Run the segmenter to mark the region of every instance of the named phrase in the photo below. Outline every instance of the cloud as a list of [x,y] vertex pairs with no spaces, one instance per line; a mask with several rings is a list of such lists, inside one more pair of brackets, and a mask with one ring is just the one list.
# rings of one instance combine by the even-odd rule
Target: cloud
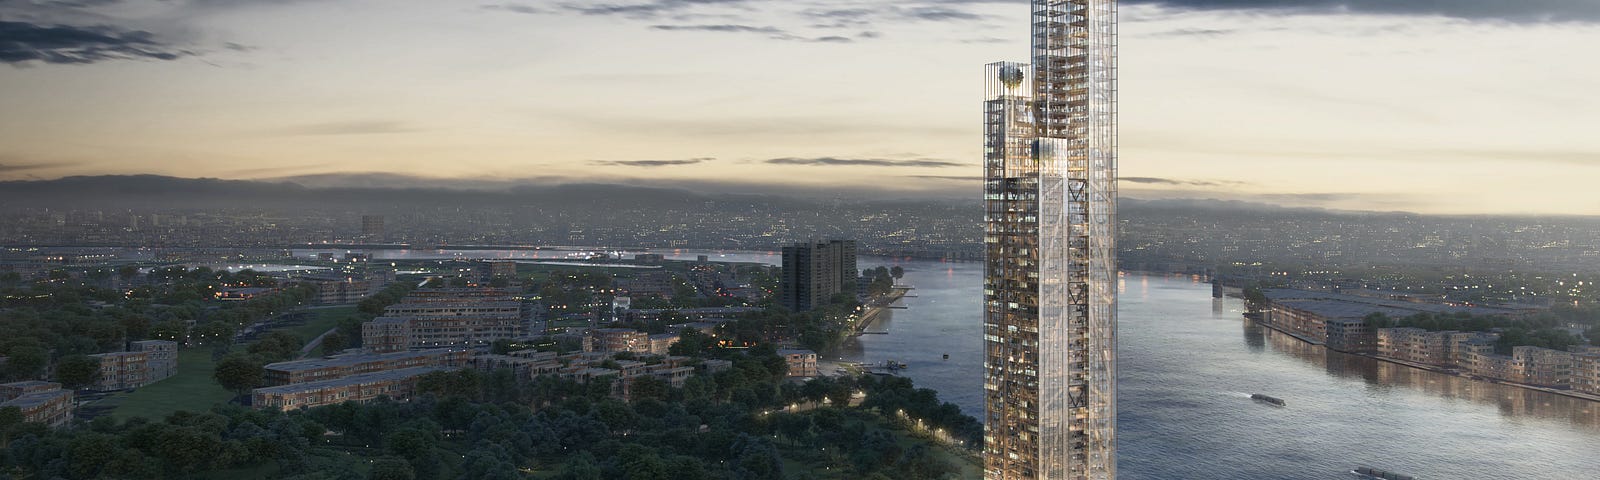
[[1275,13],[1352,13],[1406,15],[1433,15],[1474,20],[1494,20],[1524,23],[1600,22],[1600,3],[1593,0],[1312,0],[1124,0],[1128,4],[1148,4],[1183,10],[1248,10]]
[[894,14],[902,18],[918,20],[943,22],[954,21],[967,21],[980,20],[987,17],[942,6],[926,6],[903,9],[895,9]]
[[878,8],[817,8],[799,11],[799,15],[818,23],[811,26],[815,28],[831,28],[864,27],[880,22],[966,22],[982,20],[988,17],[945,5],[921,5],[907,7],[893,6]]
[[9,173],[51,169],[79,165],[78,163],[64,162],[58,162],[56,163],[11,164],[0,164],[0,174]]
[[980,182],[985,180],[985,178],[981,176],[954,176],[932,175],[910,175],[906,178],[912,178],[960,182]]
[[125,30],[109,26],[90,26],[48,25],[23,22],[0,21],[0,62],[18,65],[37,61],[52,64],[84,64],[114,60],[172,60],[192,54],[157,41],[150,32],[135,30]]
[[778,165],[831,166],[862,166],[885,167],[929,167],[934,168],[971,166],[966,164],[940,160],[924,159],[899,160],[887,159],[864,159],[825,157],[809,158],[785,157],[766,160],[762,163]]
[[[653,25],[649,27],[654,30],[665,31],[709,32],[732,33],[750,33],[767,35],[767,38],[777,40],[822,43],[849,43],[854,41],[853,38],[835,35],[812,37],[794,34],[780,28],[769,26],[756,26],[736,24],[712,24],[708,25]],[[876,38],[876,32],[863,32],[862,38]]]
[[656,18],[662,14],[676,12],[703,5],[735,5],[746,3],[750,0],[655,0],[650,2],[625,4],[584,4],[572,3],[561,5],[564,9],[586,15],[615,15],[636,18]]
[[487,10],[497,10],[523,14],[547,14],[552,12],[544,9],[522,4],[504,3],[506,4],[498,4],[484,5],[479,8]]
[[1193,180],[1186,180],[1151,177],[1119,177],[1120,181],[1139,184],[1160,185],[1187,186],[1210,187],[1217,187],[1245,185],[1247,182],[1233,181],[1215,181]]
[[1237,30],[1229,29],[1210,29],[1182,28],[1149,34],[1145,37],[1180,37],[1203,38],[1211,38],[1229,35],[1237,32]]
[[758,26],[730,24],[721,24],[719,25],[653,25],[649,27],[654,30],[671,31],[692,31],[715,32],[744,33],[779,34],[784,35],[788,34],[784,30],[769,26]]
[[421,129],[397,121],[375,120],[367,120],[365,121],[352,121],[321,123],[304,125],[284,128],[271,131],[270,134],[295,136],[304,135],[354,135],[398,133],[413,132]]
[[668,160],[595,160],[588,162],[593,165],[606,166],[642,167],[647,168],[698,164],[711,161],[715,158],[704,157],[699,158]]

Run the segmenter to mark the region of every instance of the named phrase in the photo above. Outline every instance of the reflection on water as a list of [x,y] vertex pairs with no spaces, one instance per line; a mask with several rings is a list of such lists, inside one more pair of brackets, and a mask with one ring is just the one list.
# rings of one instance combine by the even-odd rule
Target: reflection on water
[[[1364,465],[1392,469],[1427,479],[1583,478],[1587,472],[1600,471],[1600,429],[1595,406],[1581,400],[1454,377],[1326,350],[1246,322],[1240,299],[1212,299],[1210,286],[1191,277],[1128,274],[1119,281],[1122,292],[1119,307],[1118,424],[1119,474],[1126,479],[1256,479],[1353,478],[1349,470]],[[873,330],[888,330],[890,335],[867,335],[847,344],[845,358],[864,361],[900,360],[912,366],[904,374],[977,417],[982,412],[981,263],[905,262],[906,282],[917,286],[919,297],[905,300],[910,309],[893,311]],[[1250,393],[1264,393],[1287,400],[1287,408],[1268,407],[1249,400]]]
[[1262,327],[1249,320],[1244,320],[1244,327],[1247,344],[1269,341],[1274,350],[1321,368],[1333,377],[1361,379],[1369,392],[1383,393],[1396,389],[1418,390],[1447,400],[1475,402],[1495,406],[1501,415],[1513,417],[1527,416],[1564,421],[1590,429],[1600,430],[1600,403],[1527,389],[1476,380],[1419,369],[1362,356],[1332,351],[1321,346],[1308,344],[1286,334]]

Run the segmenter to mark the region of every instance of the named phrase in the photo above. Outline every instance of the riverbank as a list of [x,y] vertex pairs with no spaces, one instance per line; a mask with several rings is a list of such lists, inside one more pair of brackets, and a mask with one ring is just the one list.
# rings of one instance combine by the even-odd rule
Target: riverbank
[[889,293],[869,300],[862,307],[863,311],[856,319],[855,323],[850,330],[849,335],[854,336],[866,333],[866,329],[884,312],[890,309],[893,304],[904,298],[911,288],[896,285]]
[[[1367,353],[1338,351],[1330,348],[1328,350],[1340,353],[1368,358],[1389,363],[1472,380],[1514,387],[1596,402],[1600,402],[1600,396],[1568,390],[1539,386],[1468,374],[1455,369],[1413,362]],[[1261,326],[1294,338],[1302,342],[1327,348],[1324,344],[1266,323],[1256,322]]]

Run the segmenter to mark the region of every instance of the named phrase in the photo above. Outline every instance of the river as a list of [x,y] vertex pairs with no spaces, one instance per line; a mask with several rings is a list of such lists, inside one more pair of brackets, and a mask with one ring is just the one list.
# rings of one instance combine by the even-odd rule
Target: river
[[[1210,286],[1188,277],[1129,274],[1122,279],[1119,306],[1118,448],[1120,477],[1133,479],[1348,479],[1357,465],[1389,469],[1425,479],[1596,479],[1600,468],[1600,403],[1450,376],[1331,351],[1247,322],[1241,300],[1212,298]],[[845,359],[872,362],[892,359],[911,364],[904,374],[980,419],[982,408],[981,264],[905,260],[905,283],[916,286],[905,310],[896,310],[872,327],[890,334],[861,336],[844,351]],[[1265,393],[1287,400],[1286,409],[1250,401],[1249,393]],[[885,259],[863,258],[863,268],[885,263]]]
[[[1460,378],[1330,351],[1254,325],[1242,318],[1242,301],[1211,298],[1209,285],[1188,277],[1129,274],[1122,279],[1119,309],[1118,448],[1120,477],[1130,479],[1350,479],[1355,466],[1383,468],[1427,479],[1582,479],[1600,476],[1600,403]],[[889,335],[865,335],[848,342],[840,355],[844,360],[874,362],[896,360],[910,365],[904,374],[978,418],[982,411],[981,264],[863,257],[861,268],[898,264],[907,271],[903,282],[915,286],[906,310],[890,310],[869,329]],[[692,259],[704,253],[714,261],[778,263],[773,253],[656,250],[672,259]],[[533,258],[528,252],[412,252],[375,258],[448,258],[466,256]],[[1288,407],[1274,407],[1249,400],[1250,393],[1264,393],[1284,399]]]

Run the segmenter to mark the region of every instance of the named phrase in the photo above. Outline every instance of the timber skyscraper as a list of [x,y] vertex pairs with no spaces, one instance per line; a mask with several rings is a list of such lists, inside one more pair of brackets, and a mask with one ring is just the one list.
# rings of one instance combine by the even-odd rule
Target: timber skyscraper
[[1032,64],[1001,62],[988,65],[985,107],[985,341],[986,397],[984,465],[986,480],[1081,479],[1115,479],[1116,223],[1117,133],[1116,114],[1116,0],[1032,0]]

